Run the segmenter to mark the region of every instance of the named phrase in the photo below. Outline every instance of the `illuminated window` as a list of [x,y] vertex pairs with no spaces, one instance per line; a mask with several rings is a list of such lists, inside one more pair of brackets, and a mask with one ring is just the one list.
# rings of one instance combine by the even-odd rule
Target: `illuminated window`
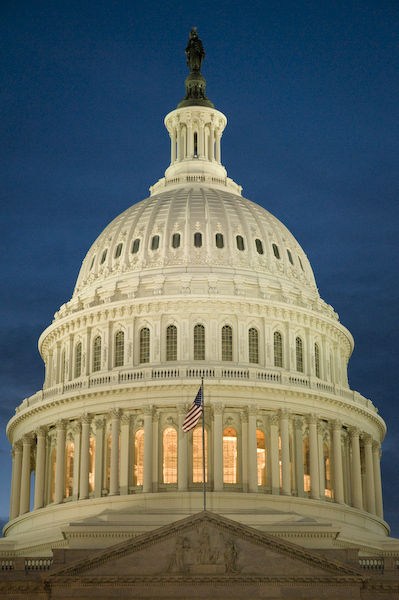
[[265,436],[263,432],[259,430],[256,431],[257,437],[257,461],[258,483],[259,486],[266,486],[266,459],[265,440]]
[[237,434],[235,430],[229,427],[223,431],[223,483],[233,484],[237,483]]
[[150,329],[145,327],[140,330],[140,344],[139,357],[140,363],[148,363],[150,359]]
[[65,466],[66,470],[66,480],[65,493],[65,497],[71,497],[73,493],[73,479],[74,457],[74,444],[75,443],[71,442],[67,444],[66,451],[66,462]]
[[115,254],[114,257],[116,259],[120,257],[121,256],[123,244],[121,243],[119,243],[116,248]]
[[158,250],[159,246],[159,235],[155,235],[154,237],[153,235],[151,246],[151,250],[156,251],[154,250]]
[[181,238],[180,233],[174,233],[172,237],[172,248],[176,249],[180,247],[180,240]]
[[166,330],[166,361],[177,361],[177,328],[173,325],[169,325]]
[[315,374],[317,378],[320,378],[320,353],[319,346],[316,342],[314,347],[315,361]]
[[93,492],[94,490],[95,478],[95,448],[96,442],[95,438],[91,437],[89,443],[89,492]]
[[272,245],[274,255],[276,259],[280,259],[280,255],[278,246],[274,243]]
[[239,234],[236,238],[237,249],[241,251],[244,251],[245,248],[244,241],[243,237],[240,235]]
[[303,457],[304,479],[304,492],[310,492],[310,460],[309,443],[309,439],[305,438],[303,441]]
[[205,329],[203,325],[197,324],[194,328],[194,360],[205,360]]
[[219,233],[217,233],[215,237],[216,245],[217,248],[221,249],[224,247],[223,234]]
[[229,325],[222,326],[222,361],[232,361],[233,359],[232,334],[232,329]]
[[199,232],[195,232],[194,235],[194,247],[198,247],[196,248],[202,247],[202,234]]
[[173,428],[166,428],[163,433],[163,483],[169,484],[172,483],[177,483],[177,431]]
[[82,343],[80,342],[76,345],[75,352],[75,377],[80,377],[81,373],[82,363]]
[[258,330],[255,328],[250,328],[248,333],[249,353],[249,363],[259,364],[259,339]]
[[101,259],[101,263],[99,264],[103,264],[105,262],[107,255],[107,250],[109,249],[105,249],[103,252]]
[[[193,483],[203,483],[203,447],[202,430],[202,426],[194,429],[193,432]],[[205,480],[207,483],[207,432],[208,431],[204,430],[205,446]]]
[[94,344],[93,365],[93,372],[100,371],[101,367],[101,338],[102,337],[98,336],[94,339]]
[[324,477],[325,497],[332,498],[331,478],[330,471],[330,463],[329,448],[327,444],[323,444],[324,467]]
[[134,438],[134,481],[135,485],[143,485],[143,474],[144,452],[144,429],[140,429],[136,431]]
[[304,372],[303,359],[303,343],[301,338],[297,336],[296,341],[296,370],[299,372]]
[[140,238],[136,238],[133,243],[132,248],[132,253],[134,254],[138,253],[140,246]]
[[257,252],[262,255],[264,254],[263,245],[261,240],[259,239],[255,239],[255,244]]
[[124,362],[124,332],[122,331],[118,331],[115,336],[115,367],[119,367],[123,366]]
[[283,365],[283,353],[282,336],[280,332],[276,331],[273,336],[274,340],[274,366],[278,367],[282,367]]

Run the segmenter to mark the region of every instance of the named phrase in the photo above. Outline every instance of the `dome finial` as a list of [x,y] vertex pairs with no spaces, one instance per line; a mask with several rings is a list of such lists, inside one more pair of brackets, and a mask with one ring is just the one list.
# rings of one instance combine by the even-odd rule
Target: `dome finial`
[[201,72],[202,61],[205,59],[205,53],[202,42],[198,35],[196,27],[193,27],[190,32],[189,40],[185,52],[187,59],[187,64],[190,68],[190,73],[185,81],[186,93],[185,98],[178,104],[178,108],[193,105],[207,106],[213,108],[214,106],[212,102],[208,100],[205,94],[206,81]]

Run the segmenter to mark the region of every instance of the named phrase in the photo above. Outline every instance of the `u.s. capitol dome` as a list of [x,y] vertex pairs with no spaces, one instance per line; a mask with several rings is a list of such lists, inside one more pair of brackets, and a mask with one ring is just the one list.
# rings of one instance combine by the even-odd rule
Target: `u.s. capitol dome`
[[[3,548],[43,556],[54,548],[99,548],[163,525],[206,508],[242,523],[312,547],[334,545],[381,548],[390,529],[383,519],[379,448],[387,429],[372,402],[348,387],[347,364],[353,349],[353,339],[332,308],[320,298],[310,263],[298,242],[282,223],[262,207],[241,196],[241,187],[228,177],[221,161],[221,139],[227,118],[205,97],[205,79],[193,65],[186,83],[186,97],[164,120],[171,139],[171,162],[164,175],[152,188],[149,198],[134,204],[111,222],[98,237],[84,258],[71,300],[62,306],[38,342],[45,365],[44,388],[21,403],[6,430],[14,451],[10,519],[4,530]],[[181,425],[203,379],[205,415],[205,491],[201,424],[186,434]]]

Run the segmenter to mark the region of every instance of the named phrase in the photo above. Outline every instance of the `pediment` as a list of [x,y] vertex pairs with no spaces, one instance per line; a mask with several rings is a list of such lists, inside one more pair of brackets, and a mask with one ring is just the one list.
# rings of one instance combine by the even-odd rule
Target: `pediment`
[[50,577],[96,578],[101,577],[144,578],[185,576],[185,578],[202,576],[211,577],[230,577],[291,578],[299,577],[304,578],[359,577],[359,571],[269,534],[264,533],[221,516],[208,512],[203,512],[157,529],[93,554],[84,560],[63,567],[52,573]]

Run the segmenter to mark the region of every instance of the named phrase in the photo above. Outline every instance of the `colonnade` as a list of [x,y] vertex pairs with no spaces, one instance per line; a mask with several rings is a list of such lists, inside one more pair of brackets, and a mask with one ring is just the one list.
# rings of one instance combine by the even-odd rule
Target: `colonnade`
[[[12,456],[13,460],[10,521],[30,511],[31,470],[35,471],[33,503],[33,511],[50,504],[59,504],[65,501],[140,492],[155,493],[160,490],[171,489],[183,492],[198,489],[193,485],[192,466],[192,433],[183,434],[182,425],[187,409],[186,403],[172,407],[157,407],[147,404],[139,411],[125,412],[118,408],[113,409],[106,415],[84,414],[72,421],[60,420],[46,427],[42,426],[24,436],[13,445]],[[234,409],[215,402],[206,408],[207,452],[207,485],[210,491],[220,492],[228,490],[299,497],[345,504],[383,518],[380,460],[380,445],[370,434],[362,432],[359,428],[347,426],[339,420],[327,421],[315,414],[299,415],[284,409],[276,412],[261,410],[255,405]],[[162,481],[163,463],[163,435],[167,428],[175,429],[177,446],[176,467],[176,480],[172,486]],[[237,434],[237,477],[234,484],[226,483],[224,459],[226,426]],[[134,480],[133,472],[136,464],[134,437],[138,429],[144,432],[142,478]],[[66,498],[67,445],[72,441],[74,445],[73,462],[72,493]],[[90,463],[90,443],[95,439],[95,462]],[[259,437],[265,441],[263,448],[258,442]],[[262,465],[259,460],[259,453],[264,457]]]

